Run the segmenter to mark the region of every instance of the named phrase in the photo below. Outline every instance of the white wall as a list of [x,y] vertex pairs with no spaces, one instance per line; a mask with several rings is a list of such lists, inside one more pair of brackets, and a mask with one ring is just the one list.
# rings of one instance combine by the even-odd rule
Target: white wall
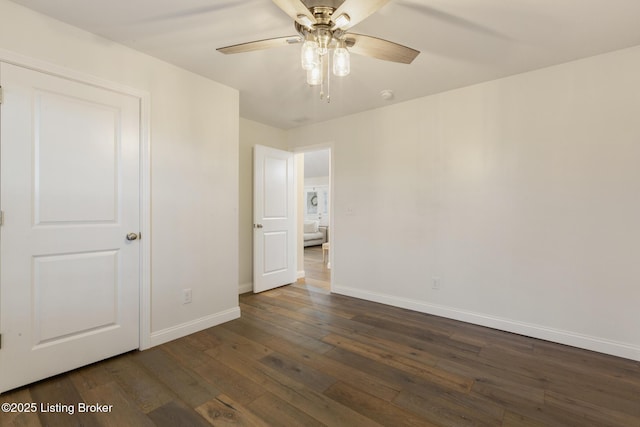
[[[640,119],[640,46],[407,102],[287,132],[291,144],[319,144],[329,128],[334,142],[334,192],[333,291],[640,360]],[[440,279],[440,290],[431,289],[434,276]]]
[[240,165],[239,188],[240,195],[239,228],[239,279],[238,284],[240,293],[249,292],[253,289],[253,161],[253,146],[261,145],[284,150],[287,149],[286,131],[253,121],[240,118],[240,142],[239,159]]
[[[36,13],[5,0],[0,0],[0,48],[29,57],[150,93],[151,178],[151,344],[157,344],[239,316],[237,289],[238,279],[238,138],[239,97],[237,91],[148,56]],[[193,303],[186,305],[181,304],[182,288],[192,288]]]

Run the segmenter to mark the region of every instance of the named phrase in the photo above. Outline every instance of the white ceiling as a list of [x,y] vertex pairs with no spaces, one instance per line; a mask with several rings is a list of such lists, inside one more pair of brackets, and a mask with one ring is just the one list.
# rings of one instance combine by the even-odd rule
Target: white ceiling
[[[331,103],[319,100],[317,89],[306,86],[305,75],[299,64],[299,45],[227,56],[216,52],[216,48],[255,40],[296,34],[291,19],[269,0],[12,0],[17,3],[174,64],[240,90],[240,112],[243,117],[285,129],[337,117],[456,88],[640,44],[640,0],[393,0],[373,15],[354,27],[351,31],[387,39],[422,51],[411,65],[391,63],[352,54],[352,74],[344,79],[332,78]],[[392,101],[382,100],[380,91],[391,88],[395,95]]]

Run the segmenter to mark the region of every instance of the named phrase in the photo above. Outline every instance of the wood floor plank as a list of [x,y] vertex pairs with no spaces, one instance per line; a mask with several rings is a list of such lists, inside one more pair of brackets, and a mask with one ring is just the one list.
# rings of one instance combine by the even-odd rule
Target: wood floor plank
[[336,378],[324,372],[315,369],[305,364],[300,363],[281,354],[275,352],[260,359],[261,363],[290,377],[296,381],[304,384],[311,389],[317,392],[322,392],[338,380]]
[[273,394],[295,406],[317,420],[327,425],[336,426],[378,425],[378,423],[335,401],[320,393],[314,391],[288,376],[261,363],[245,357],[229,347],[226,352],[221,351],[216,355],[216,359],[230,368],[258,383]]
[[[271,329],[270,325],[266,325],[252,317],[248,316],[244,313],[240,318],[225,323],[219,326],[219,328],[225,329],[250,340],[257,343],[261,343],[271,337],[276,336],[279,332],[282,333],[281,328],[276,327]],[[244,305],[241,304],[241,310]]]
[[366,346],[373,347],[385,352],[395,355],[398,360],[403,360],[403,363],[410,365],[414,364],[417,366],[425,365],[432,366],[436,366],[441,358],[425,350],[419,349],[414,346],[401,343],[396,340],[385,339],[379,336],[374,332],[369,331],[363,332],[356,332],[350,331],[346,333],[337,334]]
[[342,382],[337,382],[323,393],[337,402],[349,407],[358,412],[366,417],[378,422],[382,425],[393,426],[418,426],[423,427],[436,426],[436,424],[431,424],[423,418],[419,417],[412,413],[396,406],[388,402]]
[[105,368],[105,363],[96,363],[77,369],[69,374],[70,378],[78,390],[86,390],[101,386],[110,383],[114,381],[114,377],[107,372]]
[[323,342],[319,339],[305,335],[297,331],[285,327],[278,324],[269,324],[254,317],[249,314],[245,314],[242,318],[233,321],[222,326],[240,334],[245,334],[256,342],[263,343],[263,341],[275,336],[283,338],[295,343],[295,344],[314,352],[323,353],[331,350],[333,346]]
[[278,306],[292,310],[300,309],[307,306],[301,302],[291,299],[288,302],[279,288],[275,290],[267,291],[261,294],[259,299],[255,294],[241,297],[241,301],[244,305],[268,312],[272,307],[276,307]]
[[458,373],[459,375],[475,377],[475,382],[472,389],[477,390],[484,386],[493,386],[507,390],[509,390],[509,394],[514,394],[541,404],[544,402],[544,392],[547,381],[543,378],[532,377],[509,371],[502,369],[500,365],[500,361],[494,361],[480,360],[476,357],[467,357],[450,360],[441,359],[438,363],[437,366],[450,372]]
[[197,412],[180,401],[173,400],[155,409],[148,414],[149,417],[157,427],[209,427],[212,425]]
[[[205,380],[220,390],[224,390],[224,394],[240,404],[246,405],[262,395],[266,390],[255,382],[233,370],[227,369],[229,368],[216,362],[214,358],[207,356],[211,362],[193,369]],[[225,346],[221,346],[207,351],[219,351]]]
[[269,426],[276,427],[289,427],[294,426],[317,427],[326,426],[324,424],[295,407],[284,400],[268,392],[263,395],[251,403],[251,409],[257,415]]
[[[42,427],[38,416],[38,411],[33,412],[31,411],[18,411],[17,408],[14,412],[8,411],[0,411],[0,426],[15,427]],[[10,393],[0,395],[0,404],[3,403],[35,403],[31,396],[30,392],[28,388],[22,388]]]
[[[319,334],[336,333],[362,333],[372,329],[375,327],[354,321],[347,318],[322,311],[318,311],[315,307],[311,306],[297,310],[293,310],[278,306],[271,306],[268,311],[271,313],[279,315],[284,319],[288,319],[305,324],[320,330]],[[248,309],[250,313],[256,313],[252,309]]]
[[435,389],[441,392],[446,392],[451,389],[432,383],[425,379],[405,371],[381,363],[352,352],[340,348],[337,348],[327,353],[326,356],[349,366],[353,369],[368,373],[390,384],[395,388],[414,392],[419,395],[427,388]]
[[575,358],[571,364],[559,357],[542,359],[535,353],[524,353],[517,349],[489,344],[479,354],[479,359],[502,360],[502,368],[515,372],[520,372],[532,376],[537,376],[543,371],[548,375],[553,377],[555,381],[561,382],[569,380],[573,385],[578,380],[586,387],[596,385],[600,387],[607,385],[619,393],[619,398],[631,394],[640,394],[640,386],[620,378],[620,375],[611,375],[600,369],[593,373],[594,366],[576,363]]
[[210,358],[205,354],[203,349],[199,346],[194,346],[193,342],[183,339],[175,340],[164,344],[160,346],[162,349],[174,357],[178,363],[194,370],[197,368],[210,363]]
[[[577,416],[582,417],[603,426],[631,426],[635,424],[640,427],[640,416],[637,415],[637,410],[633,410],[628,412],[621,412],[615,409],[611,409],[611,405],[602,406],[602,403],[593,403],[567,396],[569,395],[547,391],[545,394],[545,404],[550,407],[560,408],[566,411],[575,412]],[[637,399],[635,401],[634,409],[640,405],[640,395],[636,395]]]
[[474,385],[473,391],[486,398],[505,409],[505,413],[509,412],[513,414],[511,422],[519,416],[528,421],[525,424],[531,423],[541,423],[546,426],[551,426],[594,427],[598,426],[599,424],[582,418],[581,416],[576,417],[576,413],[557,407],[550,406],[545,403],[539,403],[538,398],[532,399],[524,397],[523,394],[511,392],[513,389],[510,384],[490,384],[477,381]]
[[220,394],[220,391],[213,385],[204,380],[197,374],[193,371],[178,364],[172,356],[161,348],[157,347],[144,352],[140,352],[133,361],[140,366],[140,369],[145,369],[175,394],[188,405],[192,407],[196,407]]
[[107,360],[103,365],[106,370],[126,393],[137,405],[142,412],[147,413],[175,399],[175,394],[158,380],[134,362],[131,355],[128,354],[123,356]]
[[331,273],[327,266],[328,260],[323,259],[323,254],[322,245],[310,246],[304,248],[304,260],[305,280],[311,279],[315,282],[318,282],[322,289],[328,291],[330,287]]
[[400,407],[404,408],[439,426],[450,426],[454,427],[471,426],[498,426],[502,424],[502,420],[505,412],[496,405],[473,405],[473,400],[470,399],[462,403],[454,398],[444,393],[427,392],[418,394],[406,391],[402,391],[393,402]]
[[272,353],[272,349],[257,342],[249,339],[228,329],[222,328],[210,328],[207,332],[218,339],[222,341],[227,345],[231,345],[235,349],[256,359],[259,359]]
[[[547,388],[547,395],[552,394],[556,396],[560,396],[598,406],[610,410],[635,417],[635,419],[640,420],[640,399],[640,395],[636,394],[627,395],[612,387],[601,388],[597,383],[585,384],[576,376],[577,385],[572,384],[571,381],[563,380],[552,381]],[[638,425],[640,427],[640,421]]]
[[294,287],[302,286],[306,288],[311,289],[315,292],[329,294],[330,292],[330,287],[326,280],[320,280],[307,276],[307,277],[299,279],[294,283],[289,286]]
[[61,375],[37,383],[30,387],[30,393],[33,399],[39,406],[38,416],[41,424],[48,427],[61,427],[89,425],[100,425],[96,417],[92,413],[82,412],[78,412],[78,404],[84,401],[73,384],[68,375]]
[[115,381],[89,388],[86,388],[87,383],[83,382],[79,383],[74,381],[83,399],[86,403],[105,405],[111,406],[106,413],[96,413],[95,417],[99,425],[103,427],[119,427],[129,425],[134,425],[142,427],[154,427],[155,425],[148,416],[141,411],[134,402],[130,400],[126,394],[122,389]]
[[627,379],[637,384],[640,384],[640,379],[635,375],[640,368],[640,361],[625,359],[605,354],[542,340],[534,340],[533,351],[538,357],[549,358],[560,361],[563,363],[579,361],[581,365],[588,369],[594,369],[598,372],[606,372],[619,378]]
[[501,369],[514,372],[533,377],[544,378],[545,382],[545,390],[552,391],[559,395],[563,395],[597,405],[602,405],[618,412],[640,418],[640,398],[633,398],[630,396],[640,396],[640,390],[628,382],[618,380],[614,377],[603,375],[593,374],[579,366],[568,367],[558,364],[556,360],[542,360],[534,354],[523,354],[515,350],[510,350],[503,348],[497,349],[491,345],[482,350],[479,357],[485,359],[502,359]]
[[380,304],[357,300],[337,294],[330,294],[314,292],[307,287],[297,286],[291,286],[287,288],[287,297],[295,298],[298,301],[319,311],[348,319],[350,319],[357,315],[365,315],[370,313],[371,311],[386,310],[388,306]]
[[325,337],[323,341],[345,350],[362,356],[385,365],[404,371],[416,377],[450,388],[465,392],[470,391],[474,381],[472,378],[462,376],[431,366],[429,361],[426,363],[421,363],[413,359],[410,359],[400,355],[390,353],[372,346],[367,345],[360,342],[336,335],[331,334]]
[[189,344],[193,348],[201,351],[205,351],[215,347],[224,343],[206,330],[205,330],[186,336],[183,341]]
[[367,373],[352,368],[322,354],[307,351],[281,338],[275,338],[268,341],[267,345],[277,351],[290,357],[294,360],[308,365],[323,372],[329,373],[333,376],[349,383],[363,390],[367,390],[375,396],[388,401],[392,401],[401,389],[398,387],[394,388],[394,385],[387,382]]
[[250,306],[242,306],[242,310],[246,316],[250,316],[273,325],[277,325],[289,330],[296,332],[305,336],[321,340],[328,332],[321,327],[298,321],[279,313],[274,312],[270,310],[266,311]]
[[[313,301],[303,295],[297,293],[289,292],[281,295],[276,298],[272,296],[271,299],[266,301],[270,306],[288,309],[293,309],[296,311],[302,311],[310,308],[319,313],[324,313],[339,317],[346,319],[350,319],[354,317],[354,308],[346,309],[330,301],[332,300],[324,300],[324,299]],[[325,296],[332,298],[331,294]]]
[[213,426],[264,427],[270,426],[265,421],[248,409],[227,396],[223,395],[219,395],[213,399],[206,402],[196,408],[196,411]]
[[173,425],[366,426],[372,425],[511,426],[640,427],[640,361],[627,360],[461,322],[330,293],[323,289],[300,282],[261,294],[244,294],[239,299],[241,318],[141,352],[132,352],[0,395],[0,402],[72,403],[76,409],[79,402],[112,404],[111,414],[0,414],[1,426],[130,426]]
[[506,411],[505,415],[503,419],[502,427],[547,427],[547,424],[510,411]]
[[424,342],[443,344],[448,348],[456,349],[462,352],[477,354],[482,348],[464,342],[451,339],[449,335],[444,335],[430,331],[428,328],[421,327],[414,325],[405,324],[399,321],[393,321],[369,315],[354,316],[353,320],[374,326],[377,328],[401,334]]

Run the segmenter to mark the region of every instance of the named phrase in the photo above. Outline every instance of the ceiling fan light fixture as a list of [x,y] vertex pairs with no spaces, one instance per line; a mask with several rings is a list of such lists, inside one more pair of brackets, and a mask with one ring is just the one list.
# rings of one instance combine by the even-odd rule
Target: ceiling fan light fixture
[[320,64],[309,70],[307,70],[307,83],[311,86],[317,86],[322,84],[323,80],[323,75],[322,68]]
[[298,16],[297,14],[297,21],[302,25],[310,29],[313,27],[313,23],[309,17],[303,14],[299,14]]
[[335,76],[342,77],[346,76],[350,74],[350,55],[347,49],[343,46],[335,47],[333,58],[333,73]]
[[348,14],[344,13],[339,16],[334,20],[334,25],[335,23],[334,29],[337,28],[342,28],[350,23],[350,18]]
[[326,55],[329,49],[329,46],[332,41],[333,37],[332,33],[326,26],[321,28],[316,28],[315,33],[314,31],[314,36],[318,43],[318,55],[322,56]]
[[[320,98],[330,102],[330,93],[332,74],[338,77],[350,75],[350,53],[362,55],[398,63],[410,64],[420,52],[414,49],[381,38],[348,32],[351,27],[359,23],[384,6],[390,0],[273,0],[273,3],[294,21],[294,27],[298,35],[294,36],[272,38],[218,48],[217,51],[226,54],[247,52],[281,46],[285,44],[302,43],[300,64],[307,73],[307,83],[312,86],[320,86]],[[394,96],[390,93],[382,95],[384,99],[390,99]]]
[[302,44],[301,57],[301,62],[302,68],[308,71],[318,66],[320,62],[318,52],[318,43],[312,40],[307,40]]

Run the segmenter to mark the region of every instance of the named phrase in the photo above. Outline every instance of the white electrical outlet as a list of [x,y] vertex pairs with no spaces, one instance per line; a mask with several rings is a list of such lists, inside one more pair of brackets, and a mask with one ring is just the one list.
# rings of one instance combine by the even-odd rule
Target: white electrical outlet
[[183,304],[188,304],[192,302],[192,292],[191,288],[185,288],[187,289],[183,289]]
[[440,278],[438,277],[433,277],[432,280],[432,289],[437,290],[441,289],[440,288]]

